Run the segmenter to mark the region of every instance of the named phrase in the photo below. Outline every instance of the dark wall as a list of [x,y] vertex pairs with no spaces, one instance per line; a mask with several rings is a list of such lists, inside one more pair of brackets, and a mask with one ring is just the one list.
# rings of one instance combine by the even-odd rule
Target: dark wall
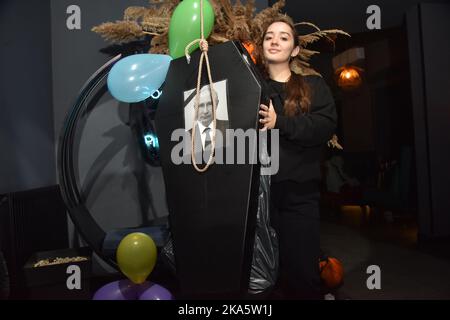
[[[97,222],[106,232],[116,228],[140,226],[144,221],[167,215],[163,198],[156,197],[153,203],[157,206],[141,208],[139,201],[138,177],[146,177],[148,187],[145,197],[149,198],[151,193],[164,188],[159,168],[152,168],[142,163],[136,141],[128,124],[129,105],[113,99],[108,91],[100,96],[99,100],[91,107],[91,111],[84,116],[78,127],[77,140],[73,142],[75,151],[74,161],[78,177],[78,184],[84,195],[88,209]],[[145,6],[149,2],[145,0],[98,0],[94,1],[84,0],[73,1],[67,0],[51,0],[52,42],[53,92],[54,127],[57,144],[63,127],[64,120],[84,84],[94,72],[111,59],[111,55],[101,51],[111,45],[102,39],[99,35],[91,31],[92,27],[105,22],[121,20],[125,9],[130,6]],[[70,5],[77,5],[81,13],[81,29],[69,30],[66,25],[66,21],[70,15],[66,11]]]
[[[369,0],[337,0],[333,1],[323,0],[306,1],[290,0],[286,0],[286,11],[296,22],[303,21],[309,21],[314,23],[323,29],[334,28],[339,28],[351,33],[363,32],[368,30],[366,26],[366,20],[369,15],[366,12],[368,6],[373,5],[378,5],[381,10],[381,28],[384,29],[394,27],[400,25],[404,18],[406,11],[412,6],[418,3],[431,2],[438,2],[445,3],[449,1],[445,0],[404,0],[400,1],[384,0],[379,0],[375,1]],[[273,3],[277,1],[272,0],[268,3]]]
[[1,0],[0,5],[0,156],[0,194],[52,185],[56,183],[54,150],[55,152],[54,140],[51,83],[51,68],[50,1]]
[[[52,44],[52,61],[54,85],[53,90],[54,116],[54,127],[57,139],[59,136],[62,124],[67,113],[77,97],[79,91],[85,82],[94,72],[111,58],[109,54],[101,53],[101,49],[106,47],[110,44],[104,41],[99,35],[91,31],[91,28],[104,22],[112,22],[122,19],[124,10],[130,6],[145,6],[149,2],[145,0],[97,0],[93,1],[85,0],[70,1],[66,0],[51,0]],[[65,12],[70,5],[77,5],[81,12],[81,29],[69,30],[65,24],[70,15]]]
[[450,124],[450,92],[449,88],[450,78],[450,44],[447,33],[450,28],[450,5],[436,4],[423,4],[413,8],[408,14],[409,45],[413,99],[414,121],[418,187],[418,195],[420,230],[420,235],[424,237],[450,237],[450,201],[448,195],[448,183],[450,179],[450,136],[449,132]]

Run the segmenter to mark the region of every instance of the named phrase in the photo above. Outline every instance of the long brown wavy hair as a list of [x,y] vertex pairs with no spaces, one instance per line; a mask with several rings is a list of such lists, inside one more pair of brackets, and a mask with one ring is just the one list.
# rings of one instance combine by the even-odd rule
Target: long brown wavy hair
[[[286,84],[286,97],[284,105],[284,113],[288,116],[294,116],[301,112],[305,113],[308,112],[311,102],[311,90],[309,86],[301,75],[291,71],[291,75]],[[291,18],[287,16],[283,15],[269,21],[265,26],[263,35],[259,40],[257,44],[256,56],[257,64],[260,68],[265,76],[269,79],[269,74],[266,61],[263,54],[263,43],[267,30],[272,23],[279,22],[287,23],[291,29],[294,42],[294,48],[299,45],[299,35]]]

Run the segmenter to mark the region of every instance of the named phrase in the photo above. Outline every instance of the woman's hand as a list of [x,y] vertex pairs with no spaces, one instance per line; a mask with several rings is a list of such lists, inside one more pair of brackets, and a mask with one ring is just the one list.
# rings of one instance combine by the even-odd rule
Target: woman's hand
[[263,104],[260,105],[260,109],[259,113],[263,118],[259,120],[263,125],[262,131],[264,131],[268,129],[272,129],[274,128],[276,123],[277,115],[275,111],[271,99],[269,107]]

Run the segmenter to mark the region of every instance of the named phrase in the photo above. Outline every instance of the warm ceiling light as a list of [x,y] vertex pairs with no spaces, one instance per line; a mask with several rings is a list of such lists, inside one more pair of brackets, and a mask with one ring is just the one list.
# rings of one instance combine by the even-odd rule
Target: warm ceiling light
[[360,72],[361,72],[361,69],[356,67],[351,66],[347,66],[338,70],[337,75],[338,73],[338,86],[344,89],[353,89],[359,87],[361,84],[362,80]]

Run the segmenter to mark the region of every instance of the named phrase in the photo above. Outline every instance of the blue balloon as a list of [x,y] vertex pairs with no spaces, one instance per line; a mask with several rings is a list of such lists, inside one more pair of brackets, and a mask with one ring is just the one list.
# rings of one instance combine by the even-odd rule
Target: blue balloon
[[157,99],[162,94],[159,89],[165,80],[170,63],[172,59],[169,55],[155,54],[136,54],[124,58],[120,60],[113,66],[108,75],[107,84],[110,92],[114,98],[120,101],[130,103],[134,103],[142,101],[150,97]]

